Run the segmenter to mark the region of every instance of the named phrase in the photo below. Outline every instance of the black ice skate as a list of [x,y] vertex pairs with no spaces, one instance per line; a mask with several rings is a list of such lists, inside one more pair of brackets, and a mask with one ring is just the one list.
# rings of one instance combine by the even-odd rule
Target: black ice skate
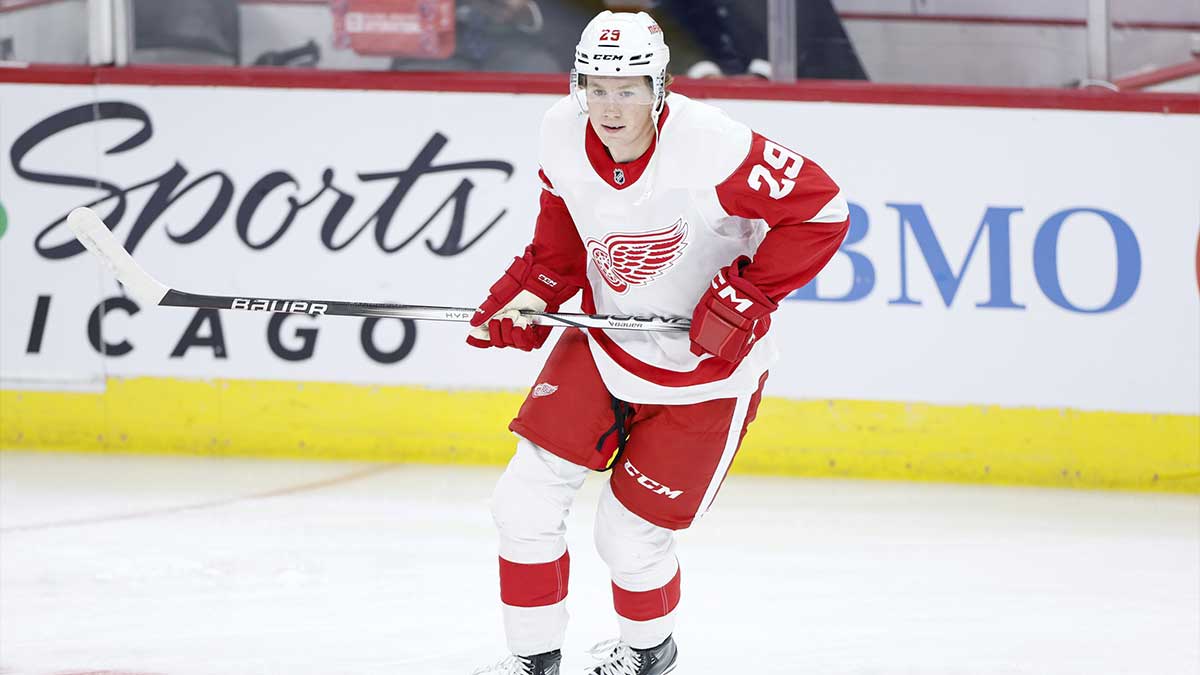
[[677,646],[669,635],[664,642],[655,647],[647,649],[635,649],[618,640],[612,640],[596,645],[589,652],[601,662],[587,671],[587,675],[664,675],[671,672],[675,669],[677,658]]
[[496,664],[474,671],[471,675],[560,675],[561,653],[560,649],[532,656],[511,656]]

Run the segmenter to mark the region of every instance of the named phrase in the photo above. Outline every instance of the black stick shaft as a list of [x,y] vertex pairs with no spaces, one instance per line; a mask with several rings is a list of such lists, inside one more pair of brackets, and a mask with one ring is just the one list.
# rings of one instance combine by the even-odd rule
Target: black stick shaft
[[[165,306],[303,314],[317,316],[345,316],[399,318],[440,321],[467,322],[476,314],[474,308],[300,299],[256,298],[195,294],[169,289],[158,304]],[[633,330],[670,331],[687,331],[691,324],[687,319],[677,318],[576,314],[570,313],[524,312],[534,324],[549,326]]]

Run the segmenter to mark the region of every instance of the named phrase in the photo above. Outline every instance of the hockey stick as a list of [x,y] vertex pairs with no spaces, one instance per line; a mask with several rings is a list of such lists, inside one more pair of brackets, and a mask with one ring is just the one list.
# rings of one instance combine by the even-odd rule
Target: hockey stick
[[[138,265],[94,211],[85,207],[73,209],[67,218],[67,224],[80,242],[100,259],[140,303],[151,305],[198,308],[260,311],[301,314],[399,318],[424,320],[467,322],[475,315],[475,308],[411,305],[302,299],[281,299],[193,294],[166,287]],[[687,331],[691,322],[684,318],[576,314],[571,313],[522,312],[533,324],[558,327],[599,328],[650,331]]]

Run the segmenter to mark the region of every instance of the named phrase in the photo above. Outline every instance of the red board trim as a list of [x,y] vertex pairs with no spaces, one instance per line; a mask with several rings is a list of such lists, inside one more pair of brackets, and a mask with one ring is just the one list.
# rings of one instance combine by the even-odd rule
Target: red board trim
[[[119,68],[35,65],[23,68],[0,68],[0,83],[71,84],[115,84],[161,86],[203,86],[353,90],[428,91],[567,95],[567,77],[556,74],[482,73],[426,73],[375,71],[343,71],[249,67],[135,66]],[[789,85],[755,80],[696,80],[677,78],[673,89],[691,97],[741,100],[816,101],[877,104],[1055,109],[1200,114],[1200,95],[1176,93],[1120,92],[1093,89],[1085,90],[880,84],[852,81],[808,80]]]

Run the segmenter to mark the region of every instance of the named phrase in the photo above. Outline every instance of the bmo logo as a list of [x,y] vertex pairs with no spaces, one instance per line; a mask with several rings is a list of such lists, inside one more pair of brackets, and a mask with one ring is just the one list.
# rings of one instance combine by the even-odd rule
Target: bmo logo
[[[1047,215],[1026,213],[1022,206],[985,206],[978,222],[934,221],[920,202],[885,202],[897,227],[886,229],[886,245],[864,249],[883,214],[870,214],[864,206],[849,201],[850,227],[833,264],[852,267],[848,290],[818,293],[818,278],[788,297],[792,300],[839,303],[858,302],[877,292],[876,263],[886,256],[898,275],[886,280],[887,306],[919,306],[930,300],[911,288],[917,274],[927,274],[945,308],[964,303],[979,309],[1027,311],[1030,302],[1040,301],[1035,292],[1061,310],[1081,314],[1104,314],[1118,310],[1135,297],[1143,272],[1142,252],[1133,226],[1118,214],[1102,208],[1083,206],[1064,207]],[[987,293],[963,301],[959,291],[967,274],[978,267]],[[941,241],[951,229],[971,234],[965,253],[951,254]],[[1103,264],[1064,266],[1063,260],[1102,255]],[[1017,227],[1026,230],[1025,251],[1015,248]],[[1072,236],[1063,235],[1070,228]]]

